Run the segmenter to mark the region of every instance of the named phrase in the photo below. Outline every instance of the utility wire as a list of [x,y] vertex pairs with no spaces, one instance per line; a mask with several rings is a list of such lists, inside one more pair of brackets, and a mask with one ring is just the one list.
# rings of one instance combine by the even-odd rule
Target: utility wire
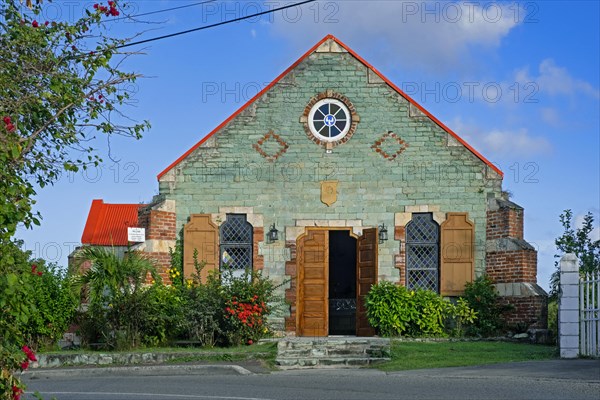
[[156,37],[148,39],[125,44],[117,47],[118,48],[122,48],[131,46],[150,42],[164,39],[189,33],[219,26],[243,20],[271,13],[293,7],[299,6],[316,1],[317,0],[306,0],[300,2],[284,6],[261,12],[237,18],[230,20],[222,21],[218,23],[213,24],[199,27],[166,35]]
[[138,17],[156,14],[171,11],[177,10],[185,8],[197,6],[218,1],[216,0],[208,0],[204,1],[175,7],[148,12],[134,15],[126,15],[122,17],[111,19],[110,18],[110,22],[126,19],[130,19]]

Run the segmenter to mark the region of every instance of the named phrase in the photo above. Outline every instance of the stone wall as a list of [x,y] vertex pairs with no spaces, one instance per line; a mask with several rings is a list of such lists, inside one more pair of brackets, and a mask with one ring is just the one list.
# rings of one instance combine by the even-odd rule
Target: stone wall
[[[175,232],[181,228],[191,214],[212,214],[217,225],[226,216],[223,210],[252,209],[253,215],[260,216],[260,221],[252,224],[254,228],[255,267],[271,277],[287,284],[284,295],[292,305],[284,324],[289,331],[295,329],[295,242],[306,226],[325,226],[348,227],[360,234],[362,227],[376,227],[384,224],[390,228],[389,240],[379,245],[379,280],[405,281],[403,225],[396,222],[399,214],[405,219],[415,212],[431,212],[443,217],[448,212],[467,212],[475,228],[475,271],[478,276],[486,270],[486,229],[495,230],[488,222],[489,213],[487,199],[500,197],[502,177],[441,127],[403,97],[360,61],[332,41],[327,41],[316,51],[300,62],[268,91],[220,127],[214,134],[162,176],[159,181],[160,196],[177,205]],[[353,135],[343,143],[331,147],[308,138],[305,123],[307,105],[323,92],[350,101],[355,123]],[[324,180],[337,182],[336,201],[328,206],[321,201],[321,184]],[[264,240],[265,230],[274,223],[281,234],[279,243],[267,244]],[[509,229],[509,234],[519,235],[514,227],[500,226],[501,230]]]
[[[191,213],[218,213],[220,207],[251,207],[264,218],[263,228],[275,223],[283,241],[295,241],[297,236],[289,237],[287,227],[298,227],[300,221],[360,221],[364,227],[375,227],[384,223],[389,227],[394,227],[395,214],[423,206],[435,206],[439,212],[468,212],[480,242],[485,240],[487,194],[500,195],[501,177],[429,118],[424,115],[364,65],[343,49],[330,48],[310,54],[270,90],[225,125],[160,179],[159,187],[161,195],[177,203],[177,228],[181,227]],[[351,101],[360,120],[353,135],[348,141],[329,150],[308,139],[301,118],[308,103],[318,94],[329,89],[345,96]],[[380,279],[400,280],[400,272],[397,265],[401,249],[399,240],[392,233],[388,241],[380,245],[379,258]],[[264,271],[275,276],[284,271],[287,263],[269,255],[270,247],[264,246]],[[326,181],[337,181],[337,201],[330,206],[321,203],[320,183]],[[475,250],[476,270],[481,274],[485,268],[485,247],[479,246]],[[396,157],[384,157],[403,146],[404,150]],[[270,132],[274,132],[284,144],[278,144]],[[391,130],[396,137],[388,135]]]

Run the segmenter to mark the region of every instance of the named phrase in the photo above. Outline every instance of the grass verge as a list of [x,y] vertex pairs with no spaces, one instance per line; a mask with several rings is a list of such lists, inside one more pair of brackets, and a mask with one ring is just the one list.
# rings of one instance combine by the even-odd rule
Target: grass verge
[[391,350],[391,361],[375,366],[379,369],[386,371],[393,371],[435,368],[467,366],[512,362],[553,359],[558,357],[557,349],[553,346],[538,345],[504,342],[414,342],[392,341]]

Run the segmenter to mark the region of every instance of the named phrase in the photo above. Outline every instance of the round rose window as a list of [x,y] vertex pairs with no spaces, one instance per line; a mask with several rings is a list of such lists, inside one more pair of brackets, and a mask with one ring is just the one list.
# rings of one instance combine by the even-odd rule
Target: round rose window
[[311,133],[322,141],[331,142],[341,140],[349,132],[351,125],[351,115],[347,106],[342,102],[336,99],[327,98],[319,101],[311,108],[308,117],[308,125]]

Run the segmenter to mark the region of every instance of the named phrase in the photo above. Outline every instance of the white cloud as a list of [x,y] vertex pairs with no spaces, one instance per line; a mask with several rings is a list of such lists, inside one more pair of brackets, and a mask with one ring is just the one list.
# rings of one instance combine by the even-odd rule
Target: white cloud
[[542,121],[543,121],[547,124],[553,126],[560,126],[561,122],[560,117],[558,112],[555,108],[545,107],[541,108],[540,112]]
[[524,84],[531,82],[535,83],[538,87],[540,92],[546,93],[552,96],[566,95],[571,96],[582,94],[596,99],[600,98],[600,91],[587,82],[576,78],[571,75],[566,68],[558,66],[553,59],[545,59],[538,65],[538,76],[530,75],[529,68],[525,67],[516,71],[515,76],[516,81]]
[[494,129],[490,131],[483,131],[473,124],[465,123],[460,118],[456,118],[448,124],[457,134],[463,138],[476,149],[488,157],[501,157],[505,156],[520,157],[530,157],[536,155],[549,154],[552,150],[552,145],[547,139],[541,136],[535,136],[529,133],[527,129],[521,128],[516,130],[504,129]]
[[277,34],[305,44],[307,36],[312,40],[331,32],[343,41],[369,48],[380,61],[389,60],[390,53],[395,53],[397,59],[402,60],[403,65],[422,68],[443,69],[457,65],[477,61],[470,56],[473,47],[493,49],[499,46],[502,40],[513,28],[519,24],[518,7],[511,3],[445,2],[434,1],[424,2],[390,1],[364,1],[319,2],[310,7],[303,7],[301,20],[292,21],[280,14],[275,17]]
[[548,154],[551,150],[551,145],[544,137],[538,136],[533,136],[528,133],[527,129],[522,128],[515,131],[505,130],[494,130],[483,133],[478,141],[489,151],[497,155],[501,155],[528,156],[540,154]]

